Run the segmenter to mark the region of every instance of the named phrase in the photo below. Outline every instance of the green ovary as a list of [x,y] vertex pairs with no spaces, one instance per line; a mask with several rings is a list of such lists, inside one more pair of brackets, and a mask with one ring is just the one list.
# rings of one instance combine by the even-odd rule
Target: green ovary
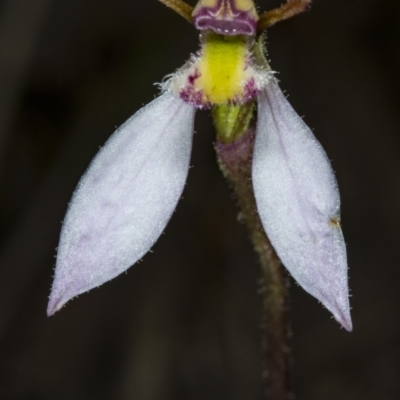
[[224,143],[229,143],[234,141],[248,131],[255,109],[255,101],[250,102],[239,106],[229,105],[217,105],[213,106],[212,111],[213,120],[217,131],[217,136],[218,140]]

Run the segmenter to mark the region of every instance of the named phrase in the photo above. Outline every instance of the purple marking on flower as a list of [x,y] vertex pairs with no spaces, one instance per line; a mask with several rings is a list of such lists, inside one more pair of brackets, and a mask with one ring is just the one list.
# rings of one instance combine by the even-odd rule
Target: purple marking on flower
[[238,17],[235,21],[223,20],[217,20],[211,16],[206,15],[202,16],[200,14],[195,20],[195,27],[200,30],[211,30],[217,34],[230,35],[244,35],[253,36],[255,32],[256,23],[253,23],[253,21],[246,20],[245,16],[241,21]]
[[201,91],[197,91],[192,87],[188,88],[186,88],[180,91],[179,94],[180,98],[186,103],[191,104],[198,108],[202,107],[202,93]]
[[179,97],[185,102],[194,106],[198,109],[207,109],[211,108],[211,104],[209,102],[205,102],[203,96],[203,91],[199,89],[195,88],[194,84],[196,79],[201,75],[199,73],[197,77],[197,71],[195,74],[188,77],[188,84],[184,88],[179,91]]
[[236,6],[234,0],[215,0],[215,7],[204,6],[200,0],[193,13],[193,19],[195,27],[200,30],[211,30],[216,33],[229,36],[240,35],[255,36],[258,18],[258,16],[253,6],[245,11],[239,10]]
[[243,95],[246,100],[246,102],[253,100],[257,95],[259,91],[257,87],[256,86],[255,80],[253,77],[245,83],[244,89],[244,93]]
[[188,76],[188,78],[189,84],[194,85],[196,80],[201,76],[200,72],[196,69],[194,73]]

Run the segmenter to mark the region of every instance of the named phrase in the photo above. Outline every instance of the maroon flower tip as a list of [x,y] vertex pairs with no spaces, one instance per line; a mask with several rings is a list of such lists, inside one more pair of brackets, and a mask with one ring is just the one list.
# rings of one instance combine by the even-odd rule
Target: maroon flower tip
[[219,20],[205,13],[203,13],[207,15],[199,15],[194,17],[194,24],[197,30],[211,30],[217,34],[232,36],[237,35],[241,35],[254,36],[256,31],[256,21],[247,20],[244,17],[242,20],[236,19],[232,21],[228,20]]
[[200,30],[211,30],[217,34],[233,36],[238,35],[254,36],[256,32],[258,17],[254,4],[252,0],[200,0],[193,12],[193,21],[196,28]]

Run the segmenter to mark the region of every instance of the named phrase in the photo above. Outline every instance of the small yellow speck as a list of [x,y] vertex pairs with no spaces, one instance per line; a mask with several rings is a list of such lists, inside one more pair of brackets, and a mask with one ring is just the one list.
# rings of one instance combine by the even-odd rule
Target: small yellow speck
[[341,227],[341,222],[340,217],[334,217],[330,218],[329,222],[331,226],[339,228]]

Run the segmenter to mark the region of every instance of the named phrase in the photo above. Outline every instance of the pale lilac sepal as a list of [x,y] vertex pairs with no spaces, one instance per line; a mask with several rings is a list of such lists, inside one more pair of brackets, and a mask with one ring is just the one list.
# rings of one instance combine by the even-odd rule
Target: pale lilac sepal
[[340,203],[338,188],[330,163],[324,150],[311,131],[293,109],[275,81],[271,81],[266,88],[258,94],[258,115],[253,164],[253,183],[258,211],[265,230],[282,262],[297,282],[331,311],[337,321],[343,325],[348,331],[352,331],[348,292],[346,248],[339,223]]
[[49,316],[57,311],[69,300],[79,294],[98,286],[122,273],[147,253],[162,233],[172,214],[182,193],[188,173],[192,142],[195,108],[169,92],[165,93],[151,103],[140,110],[113,134],[94,159],[79,183],[73,196],[63,224],[58,250],[54,282],[48,307]]

